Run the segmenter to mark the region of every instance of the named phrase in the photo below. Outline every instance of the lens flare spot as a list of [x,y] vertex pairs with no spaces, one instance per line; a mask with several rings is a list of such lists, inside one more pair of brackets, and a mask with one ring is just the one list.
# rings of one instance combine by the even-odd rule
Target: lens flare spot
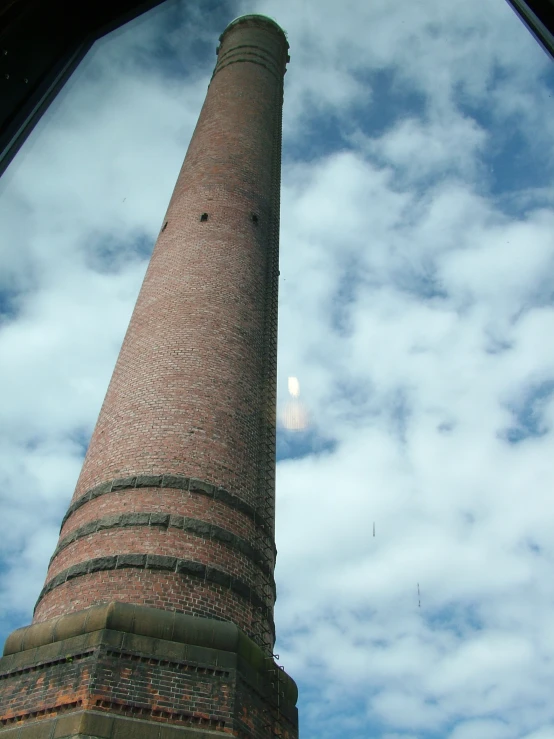
[[291,396],[295,398],[299,396],[300,392],[300,387],[298,379],[295,377],[288,377],[288,389]]
[[293,400],[288,400],[284,407],[281,417],[281,421],[283,425],[287,430],[296,431],[300,431],[306,428],[308,424],[308,415],[304,405],[299,399],[300,391],[300,385],[297,377],[288,377],[288,391]]
[[307,425],[307,412],[301,403],[297,400],[287,401],[282,414],[282,422],[284,427],[289,430],[298,431],[305,429]]

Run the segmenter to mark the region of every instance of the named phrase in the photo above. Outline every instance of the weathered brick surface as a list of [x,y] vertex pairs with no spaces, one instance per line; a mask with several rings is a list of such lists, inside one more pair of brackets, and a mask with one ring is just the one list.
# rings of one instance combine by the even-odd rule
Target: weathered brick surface
[[[47,577],[47,581],[59,572],[75,563],[98,557],[113,554],[137,552],[170,556],[196,560],[207,565],[211,564],[230,573],[240,572],[243,579],[255,588],[258,568],[248,557],[220,542],[195,536],[174,528],[163,528],[155,526],[130,526],[99,531],[84,537],[69,545],[59,553],[50,566]],[[207,534],[209,534],[209,524],[204,524]]]
[[[177,182],[130,322],[34,616],[35,623],[113,600],[234,622],[269,655],[273,646],[275,409],[279,202],[283,79],[289,48],[283,33],[269,20],[250,15],[235,22],[224,32],[212,81]],[[23,721],[49,720],[64,711],[94,711],[208,729],[256,739],[272,736],[271,701],[250,683],[239,688],[239,677],[157,658],[155,645],[145,652],[120,651],[104,646],[3,678],[1,712],[5,727],[12,726],[17,713]],[[295,737],[294,715],[280,736]]]
[[[113,574],[85,574],[79,569],[86,560],[123,554],[154,554],[192,559],[213,566],[249,585],[264,603],[270,591],[258,565],[234,547],[159,525],[139,529],[110,527],[108,518],[130,513],[180,515],[219,525],[263,554],[265,569],[273,570],[272,512],[271,447],[274,419],[266,413],[276,370],[268,360],[267,342],[276,325],[268,296],[276,293],[274,258],[277,245],[282,80],[287,52],[282,35],[267,24],[239,23],[224,36],[216,70],[171,201],[121,350],[73,498],[76,505],[63,524],[60,541],[80,528],[80,538],[59,550],[52,561],[46,582],[70,567],[74,584],[52,590],[36,607],[35,621],[107,599]],[[147,575],[133,577],[133,587],[123,588],[120,598],[152,603]],[[186,582],[174,580],[172,591],[156,603],[161,607],[180,607],[187,599]],[[255,614],[245,607],[239,625],[248,633]],[[271,528],[268,538],[257,524],[263,519]],[[205,599],[205,614],[213,613],[212,599]],[[98,530],[97,520],[108,519],[105,529]],[[214,591],[213,584],[205,583],[204,592]],[[71,603],[63,600],[71,591]],[[102,587],[96,594],[92,583]]]
[[[235,654],[158,639],[106,630],[53,645],[23,653],[16,663],[7,658],[0,660],[0,683],[4,702],[0,734],[31,722],[37,730],[33,737],[65,736],[52,730],[52,718],[76,714],[75,725],[84,725],[79,717],[84,710],[106,715],[132,717],[161,725],[186,726],[255,739],[267,739],[278,726],[282,737],[293,739],[297,736],[297,716],[295,707],[286,696],[276,679],[278,672],[271,660],[261,672],[256,672]],[[104,721],[107,731],[101,735],[116,739],[120,734]],[[128,736],[136,736],[131,725]],[[45,733],[40,732],[41,721]]]
[[62,528],[60,539],[90,521],[108,516],[133,512],[157,512],[192,517],[227,528],[251,542],[255,537],[254,524],[251,519],[217,500],[186,491],[162,488],[160,489],[134,489],[107,494],[90,501],[74,512]]
[[[185,474],[234,490],[255,506],[260,458],[260,398],[264,385],[263,352],[267,282],[268,237],[273,221],[279,217],[271,208],[275,149],[273,143],[280,124],[281,80],[262,65],[245,62],[227,65],[213,79],[164,221],[169,225],[160,233],[91,443],[75,495],[108,478],[140,474]],[[226,44],[244,41],[277,53],[282,71],[284,48],[264,31],[237,28]],[[206,223],[199,220],[203,212],[209,214]]]
[[0,675],[0,688],[2,692],[2,725],[9,725],[15,717],[25,716],[46,709],[51,706],[75,708],[87,700],[91,687],[91,682],[96,662],[94,650],[83,656],[79,655],[70,655],[62,662],[57,661],[26,671],[19,671],[12,675]]
[[65,604],[63,613],[69,613],[113,600],[130,603],[136,603],[157,608],[177,610],[182,613],[214,617],[232,621],[237,624],[246,624],[245,633],[252,633],[251,623],[253,611],[249,603],[229,589],[182,574],[128,568],[119,570],[95,572],[86,576],[67,581],[53,590],[40,601],[37,610],[38,617],[35,621],[48,619],[59,615],[61,604]]
[[[160,527],[186,533],[187,535],[210,540],[245,556],[271,578],[272,569],[271,564],[266,561],[265,553],[253,546],[244,538],[238,536],[227,529],[200,519],[166,513],[131,512],[127,513],[110,515],[86,523],[81,527],[74,529],[60,539],[51,559],[50,564],[63,552],[74,543],[101,531],[125,528]],[[136,536],[141,536],[139,531]]]

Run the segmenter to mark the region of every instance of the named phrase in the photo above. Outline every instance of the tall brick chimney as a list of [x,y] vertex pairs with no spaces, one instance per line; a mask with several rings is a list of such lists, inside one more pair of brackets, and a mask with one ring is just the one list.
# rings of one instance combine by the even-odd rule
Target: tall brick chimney
[[221,35],[217,62],[203,107],[163,223],[54,554],[30,625],[9,635],[0,665],[1,737],[17,739],[76,737],[91,739],[197,739],[227,735],[250,739],[297,738],[296,685],[274,662],[274,483],[279,210],[283,81],[288,55],[287,37],[275,22],[261,15],[245,15],[232,22]]

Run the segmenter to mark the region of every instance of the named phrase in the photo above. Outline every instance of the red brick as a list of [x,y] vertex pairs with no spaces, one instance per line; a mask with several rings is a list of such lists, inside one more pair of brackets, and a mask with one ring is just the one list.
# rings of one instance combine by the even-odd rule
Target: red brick
[[[275,406],[279,206],[283,78],[289,50],[283,33],[273,22],[258,16],[245,16],[223,32],[216,69],[162,226],[92,438],[60,538],[34,617],[35,623],[114,600],[232,622],[272,653]],[[90,709],[182,725],[192,725],[258,739],[268,736],[266,703],[247,683],[202,677],[200,668],[191,672],[148,655],[122,655],[100,647],[84,657],[77,655],[6,677],[1,688],[5,726],[16,716],[30,722],[66,711]],[[149,475],[199,479],[198,490],[163,486],[135,487],[135,477]],[[169,516],[195,519],[195,531],[170,526]],[[281,737],[294,739],[298,731],[294,723],[283,723]],[[97,498],[81,501],[88,490],[105,483]],[[268,607],[265,619],[259,619],[259,603]],[[219,527],[220,538],[213,537],[211,525]],[[77,531],[80,537],[71,542],[66,538]],[[219,487],[229,493],[213,497]],[[266,553],[261,568],[258,552]],[[263,530],[255,521],[266,520]]]

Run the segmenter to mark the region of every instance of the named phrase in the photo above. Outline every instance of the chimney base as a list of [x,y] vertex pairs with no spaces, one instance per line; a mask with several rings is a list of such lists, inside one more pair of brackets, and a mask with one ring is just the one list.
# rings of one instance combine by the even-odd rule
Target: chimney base
[[0,709],[0,739],[164,739],[212,739],[225,736],[260,739],[276,736],[282,739],[298,739],[297,690],[294,681],[233,623],[122,603],[113,602],[19,629],[8,638],[0,665],[0,678],[4,703]]

